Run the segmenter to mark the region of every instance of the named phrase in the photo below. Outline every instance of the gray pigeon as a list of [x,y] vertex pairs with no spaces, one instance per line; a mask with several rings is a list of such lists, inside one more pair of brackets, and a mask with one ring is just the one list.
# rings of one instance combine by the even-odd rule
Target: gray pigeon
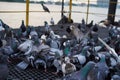
[[89,72],[95,65],[95,63],[91,61],[89,61],[83,68],[78,71],[68,75],[62,78],[64,79],[61,80],[87,80],[87,76]]
[[50,13],[49,9],[42,3],[41,5],[42,5],[44,11]]
[[85,21],[86,20],[82,19],[82,23],[78,25],[78,27],[84,34],[86,31],[86,26]]
[[53,19],[52,17],[50,22],[53,26],[55,24]]
[[106,65],[105,55],[101,55],[101,59],[100,60],[95,66],[89,73],[87,77],[87,80],[106,80],[107,74],[108,76],[109,70],[107,64]]
[[38,69],[39,67],[39,65],[45,66],[44,67],[46,73],[46,70],[47,66],[45,61],[41,59],[37,59],[34,63],[36,68]]
[[47,21],[44,22],[45,29],[45,33],[46,35],[50,34],[51,29],[52,30],[50,26],[49,26]]
[[60,44],[59,40],[55,39],[51,39],[50,46],[51,48],[60,49],[61,44]]

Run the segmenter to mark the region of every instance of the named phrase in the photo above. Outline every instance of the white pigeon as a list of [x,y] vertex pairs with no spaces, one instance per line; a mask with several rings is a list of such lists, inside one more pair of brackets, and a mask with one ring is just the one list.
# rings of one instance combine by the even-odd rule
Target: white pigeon
[[52,29],[51,28],[46,21],[44,22],[45,26],[45,32],[49,33]]
[[53,30],[50,31],[50,36],[52,39],[56,39],[57,37],[57,39],[61,38],[60,35],[55,34]]
[[52,17],[50,22],[53,26],[54,25],[54,21]]
[[104,20],[100,22],[97,24],[101,27],[107,28],[107,26],[111,23],[107,20]]
[[76,68],[74,64],[70,62],[70,58],[69,57],[65,57],[65,62],[62,63],[62,68],[63,76],[66,76],[64,75],[69,74],[77,70],[76,69]]
[[32,49],[33,43],[33,41],[31,40],[26,40],[26,41],[19,45],[18,48],[19,50],[25,52],[26,55],[30,53]]
[[43,36],[42,34],[40,39],[45,40],[46,42],[47,37],[44,33]]
[[79,28],[73,25],[71,25],[70,28],[71,29],[73,34],[76,38],[78,42],[80,42],[84,36],[84,35],[81,30],[80,32],[80,29],[77,29]]

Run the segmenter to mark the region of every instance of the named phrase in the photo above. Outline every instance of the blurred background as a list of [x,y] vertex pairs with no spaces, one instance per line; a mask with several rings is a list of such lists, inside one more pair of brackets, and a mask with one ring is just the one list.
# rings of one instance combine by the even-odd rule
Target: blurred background
[[[44,25],[44,21],[46,21],[50,24],[51,17],[52,18],[53,18],[55,22],[56,25],[61,18],[61,12],[62,4],[62,0],[30,0],[29,7],[29,12],[30,10],[29,17],[29,25],[37,26],[41,26]],[[18,28],[23,20],[25,21],[26,19],[26,1],[24,0],[0,0],[0,19],[1,19],[7,24],[11,27],[14,28]],[[107,19],[107,16],[109,4],[109,0],[89,0],[89,8],[88,23],[92,20],[96,23],[102,20]],[[81,23],[81,20],[84,19],[86,20],[88,5],[88,0],[72,0],[72,12],[71,17],[75,23]],[[68,18],[69,14],[69,0],[64,0],[64,11],[67,13],[64,13]],[[120,20],[120,14],[119,16],[120,10],[120,0],[118,0],[116,12],[115,21],[116,21]],[[42,9],[41,3],[44,3],[45,6],[49,8],[50,12],[51,13],[44,12],[43,7]]]

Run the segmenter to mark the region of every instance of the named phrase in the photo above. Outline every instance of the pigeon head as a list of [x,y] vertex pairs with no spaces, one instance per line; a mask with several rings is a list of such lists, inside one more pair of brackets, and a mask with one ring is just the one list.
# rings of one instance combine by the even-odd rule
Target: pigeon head
[[99,31],[98,30],[97,24],[95,24],[92,30],[95,32]]
[[24,20],[22,20],[22,24],[24,24]]
[[22,20],[22,23],[20,27],[23,33],[24,32],[26,31],[26,28],[24,24],[24,20]]
[[35,31],[35,27],[32,26],[30,29],[32,30],[30,31]]
[[31,31],[30,34],[32,40],[34,40],[38,39],[38,35],[36,31]]
[[49,23],[46,21],[44,21],[44,24],[47,25]]
[[82,24],[85,24],[85,20],[83,18],[82,20]]
[[70,58],[69,57],[65,57],[65,62],[68,63],[70,62]]
[[90,28],[93,26],[93,20],[88,24],[86,26]]
[[29,25],[27,28],[27,33],[29,34],[31,31],[31,27]]

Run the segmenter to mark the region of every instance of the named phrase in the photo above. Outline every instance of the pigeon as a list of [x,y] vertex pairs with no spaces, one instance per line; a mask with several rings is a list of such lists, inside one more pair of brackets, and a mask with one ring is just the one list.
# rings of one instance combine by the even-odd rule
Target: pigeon
[[32,40],[26,40],[26,41],[19,45],[18,48],[20,51],[25,52],[25,56],[26,55],[30,54],[31,50],[32,50],[33,42]]
[[50,32],[50,35],[49,35],[51,39],[60,39],[61,37],[61,36],[57,34],[56,35],[52,29]]
[[25,23],[24,25],[24,20],[22,20],[22,24],[21,24],[20,28],[22,31],[23,32],[27,31],[26,30]]
[[33,41],[38,39],[38,34],[34,28],[33,26],[31,29],[30,35],[29,33],[29,36]]
[[87,77],[87,80],[106,80],[107,76],[109,72],[109,69],[106,63],[105,56],[106,55],[102,54],[100,56],[100,61],[97,63],[96,64],[94,68],[90,71]]
[[2,21],[2,26],[4,29],[3,28],[1,35],[2,35],[1,39],[2,38],[6,39],[6,37],[12,37],[13,35],[12,36],[13,31],[12,33],[12,28],[10,28],[6,23],[5,25]]
[[92,29],[92,31],[97,32],[98,31],[98,27],[100,27],[96,24],[95,24]]
[[45,30],[45,35],[49,35],[50,33],[50,31],[52,31],[51,27],[49,26],[47,21],[44,22]]
[[110,25],[110,21],[106,19],[107,20],[103,20],[98,23],[99,26],[102,27],[106,28]]
[[36,68],[38,69],[39,67],[39,65],[45,66],[44,67],[46,73],[47,69],[46,71],[47,66],[45,61],[41,59],[37,59],[34,63]]
[[15,34],[15,37],[19,39],[23,38],[27,38],[25,37],[29,35],[27,35],[27,30],[25,24],[24,25],[24,20],[22,20],[22,24],[21,24],[19,29],[18,30]]
[[87,80],[88,73],[90,72],[93,67],[94,69],[95,63],[91,61],[89,61],[85,66],[78,71],[72,73],[67,75],[61,79],[64,80]]
[[86,25],[89,29],[90,28],[93,26],[93,20],[88,24]]
[[63,76],[66,76],[64,75],[69,74],[76,71],[76,68],[74,64],[70,62],[70,58],[69,57],[65,57],[64,62],[63,62],[61,67],[62,67]]
[[[72,18],[69,22],[68,20],[69,20],[67,16],[63,15],[62,18],[57,24],[61,24],[72,23],[74,22]],[[63,27],[64,26],[60,27],[63,28]]]
[[29,55],[31,56],[26,56],[27,61],[32,65],[33,68],[34,66],[35,55],[34,57],[32,54],[36,55],[35,54],[37,53],[33,52]]
[[0,54],[0,80],[6,80],[8,78],[9,70],[7,64],[8,60],[7,62],[8,58],[7,56],[2,54],[1,52]]
[[19,44],[18,40],[15,38],[13,38],[11,42],[11,46],[10,44],[11,48],[15,51],[13,52],[17,52],[18,51],[17,47],[18,49]]
[[11,46],[5,46],[3,49],[4,54],[9,56],[13,54],[14,52]]
[[79,43],[81,41],[84,36],[84,33],[83,35],[82,31],[79,30],[76,26],[72,25],[71,24],[70,28],[73,34],[78,42]]
[[50,46],[51,48],[60,49],[60,45],[61,46],[59,41],[57,39],[53,39],[52,41],[51,39]]
[[84,34],[86,31],[86,26],[85,21],[86,20],[82,19],[82,23],[78,25],[78,27]]
[[78,58],[78,60],[81,65],[85,64],[85,63],[87,59],[86,60],[87,55],[87,51],[89,48],[90,47],[86,46],[82,49],[81,53],[73,56],[74,57]]
[[9,42],[9,38],[10,39],[14,37],[13,32],[14,31],[10,28],[9,28],[5,30],[5,34],[4,38],[7,39],[8,39]]
[[119,34],[119,32],[116,26],[111,26],[113,27],[110,27],[109,31],[109,35],[112,39],[116,39],[118,34]]
[[50,13],[49,9],[42,3],[41,5],[42,5],[44,11]]
[[89,35],[90,35],[91,40],[92,40],[97,43],[98,39],[98,35],[97,31],[98,33],[98,28],[97,24],[95,24],[92,29],[92,30]]
[[52,17],[50,22],[53,26],[55,24],[53,19]]
[[52,74],[56,74],[61,70],[62,70],[61,64],[62,66],[62,61],[60,59],[58,54],[56,53],[55,57],[56,55],[56,57],[53,62],[54,67],[58,70],[54,73]]
[[63,56],[63,50],[52,48],[50,48],[50,52],[52,53],[49,54],[53,55],[58,54],[59,56]]

